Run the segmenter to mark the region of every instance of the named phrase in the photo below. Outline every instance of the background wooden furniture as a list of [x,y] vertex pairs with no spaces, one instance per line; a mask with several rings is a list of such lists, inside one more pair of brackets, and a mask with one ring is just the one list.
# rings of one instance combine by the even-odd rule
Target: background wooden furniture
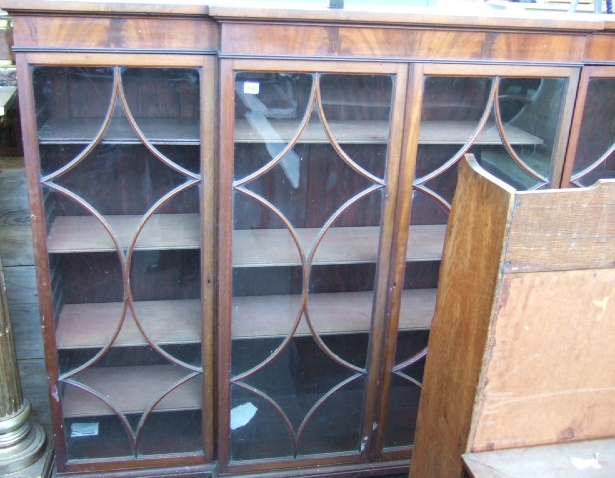
[[438,299],[430,339],[411,470],[413,477],[452,477],[462,475],[461,454],[466,453],[610,437],[615,429],[615,358],[611,345],[615,337],[612,325],[615,318],[612,298],[615,281],[615,182],[609,181],[588,189],[563,191],[519,192],[481,170],[472,157],[462,167],[445,243]]
[[[14,19],[22,117],[50,394],[60,473],[126,475],[187,473],[286,476],[375,475],[406,470],[411,452],[428,334],[433,313],[444,233],[462,155],[471,150],[484,166],[519,188],[558,188],[574,158],[570,142],[582,122],[579,81],[588,63],[614,64],[608,23],[603,17],[519,17],[396,8],[381,11],[240,9],[219,5],[23,0],[2,0]],[[193,440],[176,440],[147,426],[161,416],[185,417],[167,429]],[[71,436],[72,424],[105,423],[104,436]],[[250,402],[258,412],[236,427],[237,411]],[[128,385],[154,395],[127,400]],[[584,142],[603,134],[588,124]],[[266,105],[267,113],[248,105]]]

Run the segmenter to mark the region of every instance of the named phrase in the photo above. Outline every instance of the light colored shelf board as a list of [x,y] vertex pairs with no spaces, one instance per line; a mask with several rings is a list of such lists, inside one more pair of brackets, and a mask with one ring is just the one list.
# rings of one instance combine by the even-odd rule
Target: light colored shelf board
[[[53,222],[48,237],[48,249],[50,253],[89,252],[115,251],[115,247],[111,237],[100,222],[94,216],[57,216]],[[198,214],[154,214],[148,220],[141,232],[136,244],[136,250],[192,249],[199,248],[200,240],[200,219]],[[115,215],[104,217],[118,237],[122,248],[127,248],[142,216],[132,215]]]
[[[255,229],[251,230],[236,230],[233,234],[233,265],[237,267],[256,267],[301,265],[297,247],[287,229]],[[371,227],[349,227],[331,228],[325,235],[316,252],[314,264],[342,264],[376,262],[380,228]],[[58,216],[53,223],[48,238],[48,249],[50,253],[91,252],[115,251],[113,241],[100,222],[92,216]],[[160,214],[151,217],[142,231],[136,244],[136,250],[194,249],[199,247],[200,239],[199,218],[198,214]],[[408,260],[438,260],[441,254],[446,226],[442,225],[411,226],[408,247]],[[118,237],[122,248],[127,247],[142,216],[107,216],[106,219]],[[303,250],[307,252],[320,230],[316,228],[301,228],[296,230]]]
[[[199,120],[159,118],[136,118],[137,124],[147,139],[154,144],[173,144],[198,145],[200,141],[200,129]],[[46,144],[90,143],[97,134],[102,125],[103,118],[80,118],[68,120],[53,119],[46,122],[38,131],[39,142]],[[139,139],[126,118],[114,118],[104,136],[104,142],[127,143],[140,143]]]
[[[137,123],[149,141],[155,144],[175,144],[198,145],[200,137],[198,120],[138,118]],[[39,129],[39,141],[44,144],[90,143],[102,125],[102,119],[80,118],[76,120],[50,120]],[[389,121],[367,120],[359,121],[330,121],[329,125],[337,141],[342,144],[388,144],[390,134],[390,125]],[[266,119],[266,128],[258,128],[250,124],[248,120],[238,119],[235,126],[235,143],[273,142],[288,142],[295,136],[300,120]],[[471,121],[426,121],[421,124],[419,136],[419,144],[464,144],[474,132],[478,123]],[[140,143],[139,139],[125,118],[115,118],[105,135],[105,142],[128,143]],[[300,143],[330,143],[320,122],[315,121],[309,123],[300,138]],[[505,130],[511,144],[543,144],[542,139],[517,127],[506,125]],[[495,124],[489,123],[477,138],[476,144],[501,144],[501,140]]]
[[[163,393],[175,383],[190,373],[181,367],[169,365],[149,366],[103,367],[87,369],[77,375],[73,379],[95,390],[102,395],[109,398],[118,409],[125,413],[140,413],[144,411]],[[72,385],[65,385],[62,401],[65,418],[87,417],[112,415],[113,411],[102,401],[90,394]],[[202,374],[183,384],[165,398],[155,407],[155,411],[176,411],[200,409],[202,401]]]
[[[390,126],[389,121],[332,121],[328,122],[335,139],[342,144],[385,144],[389,142]],[[288,142],[296,135],[300,120],[284,120],[268,119],[268,128],[257,129],[246,120],[237,120],[235,127],[235,143]],[[300,143],[330,143],[321,122],[317,121],[308,123],[300,138]]]
[[[331,121],[329,124],[336,140],[342,144],[385,144],[389,142],[390,129],[388,121]],[[477,126],[477,122],[469,121],[427,121],[421,123],[419,135],[419,144],[427,144],[444,145],[448,144],[459,145],[465,144],[474,132]],[[258,130],[246,120],[237,120],[235,128],[235,143],[270,142],[289,142],[295,135],[299,124],[298,120],[282,120],[268,119],[268,128]],[[508,125],[504,127],[510,144],[543,144],[542,139],[519,128]],[[300,137],[300,143],[330,143],[321,124],[317,122],[310,122]],[[488,123],[476,140],[475,144],[487,145],[502,144],[500,136],[494,123]]]
[[[423,144],[446,145],[446,144],[457,145],[465,144],[474,132],[477,126],[477,122],[465,121],[429,121],[421,123],[419,134],[419,144]],[[544,143],[542,139],[517,127],[510,125],[505,125],[505,131],[509,142],[514,145],[535,145]],[[495,123],[487,123],[473,144],[486,145],[498,145],[503,144]]]
[[[302,297],[298,295],[280,295],[278,296],[264,296],[234,297],[232,305],[232,335],[234,339],[277,337],[287,336],[299,312]],[[331,293],[309,294],[307,307],[314,327],[318,334],[327,335],[335,334],[366,333],[370,331],[372,307],[374,296],[373,292],[347,292],[345,293]],[[435,308],[436,289],[414,289],[403,291],[399,330],[429,329]],[[306,321],[303,317],[294,335],[299,336],[309,335],[310,331]]]
[[[65,304],[61,312],[56,331],[57,346],[61,349],[100,348],[107,345],[120,320],[123,303],[91,303],[89,304]],[[173,344],[199,343],[201,339],[201,300],[162,300],[160,301],[141,301],[135,303],[137,314],[144,329],[152,341],[160,345]],[[137,326],[129,309],[127,309],[125,320],[113,346],[125,346],[146,345],[147,341]]]
[[[233,234],[233,266],[240,267],[291,266],[300,264],[300,258],[296,243],[287,229],[255,229],[251,230],[236,230]],[[377,258],[380,229],[374,226],[367,227],[347,227],[331,228],[325,235],[316,252],[314,264],[344,264],[374,262]],[[441,255],[446,225],[411,226],[408,245],[408,260],[438,260]],[[303,250],[307,252],[320,230],[316,228],[302,228],[296,230]]]

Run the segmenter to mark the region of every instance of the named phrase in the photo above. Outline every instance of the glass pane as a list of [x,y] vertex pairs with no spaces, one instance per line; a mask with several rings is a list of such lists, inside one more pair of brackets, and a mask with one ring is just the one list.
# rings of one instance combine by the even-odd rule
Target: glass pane
[[615,79],[605,78],[592,78],[589,83],[580,131],[572,178],[572,184],[580,187],[593,185],[598,179],[615,178],[615,155],[613,151],[615,144]]
[[382,212],[386,195],[387,163],[393,81],[391,76],[237,72],[236,76],[235,151],[233,197],[234,222],[231,393],[231,459],[238,460],[304,456],[332,452],[359,452],[361,447],[362,415]]
[[182,69],[72,68],[34,68],[40,160],[48,237],[47,241],[55,314],[61,401],[65,424],[67,458],[84,460],[116,457],[135,458],[172,453],[194,453],[202,449],[201,258],[199,107],[199,71]]
[[567,80],[563,78],[469,77],[430,76],[425,78],[417,163],[413,192],[408,245],[395,360],[391,371],[393,375],[385,442],[386,448],[407,447],[412,444],[429,329],[434,313],[440,261],[448,217],[457,182],[457,166],[465,153],[472,153],[484,168],[518,189],[548,188],[551,180],[551,167]]
[[503,143],[508,145],[487,145],[479,150],[481,163],[486,169],[510,184],[518,190],[543,188],[548,186],[552,176],[551,166],[565,92],[568,80],[561,78],[502,78],[499,83],[497,102],[504,128]]

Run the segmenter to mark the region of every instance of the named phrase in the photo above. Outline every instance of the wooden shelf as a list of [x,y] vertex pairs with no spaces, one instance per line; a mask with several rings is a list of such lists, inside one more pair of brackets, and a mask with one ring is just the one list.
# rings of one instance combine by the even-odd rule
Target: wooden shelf
[[[330,121],[329,125],[337,141],[342,144],[388,144],[390,131],[389,121]],[[466,121],[428,121],[421,124],[419,135],[419,143],[441,145],[466,143],[476,128],[478,122]],[[259,131],[246,120],[237,120],[235,128],[235,143],[272,142],[288,142],[295,136],[299,121],[267,119],[268,127]],[[543,144],[542,139],[514,126],[506,125],[505,130],[511,144]],[[308,124],[300,139],[300,143],[330,143],[321,123],[316,122]],[[502,144],[500,136],[494,123],[489,123],[477,138],[475,144],[487,145]]]
[[[286,336],[291,324],[299,310],[300,296],[295,295],[261,296],[237,297],[233,299],[233,339]],[[121,314],[122,303],[68,304],[63,307],[56,332],[58,349],[101,348],[107,344]],[[136,306],[143,325],[151,339],[159,345],[199,343],[201,338],[201,316],[199,300],[176,300],[172,301],[159,301],[137,302]],[[368,332],[370,324],[369,320],[373,298],[373,292],[352,292],[346,293],[311,294],[308,300],[309,311],[319,334],[334,334]],[[436,289],[416,289],[403,292],[400,322],[400,330],[429,329],[435,306]],[[128,312],[123,326],[113,346],[135,346],[148,344]],[[307,324],[303,320],[296,334],[300,336],[310,334]]]
[[[48,249],[50,253],[89,252],[102,252],[115,250],[115,246],[111,238],[100,222],[94,216],[57,216],[53,222],[48,237]],[[200,247],[200,219],[198,214],[155,214],[149,218],[136,243],[136,250],[195,249]],[[142,217],[130,215],[115,215],[104,217],[118,237],[122,248],[127,248]]]
[[[138,126],[151,143],[158,144],[200,145],[199,119],[136,118]],[[79,118],[68,120],[59,120],[55,119],[47,121],[38,131],[39,140],[40,144],[55,144],[78,143],[90,144],[102,126],[103,118]],[[140,143],[139,139],[126,118],[114,118],[104,136],[104,142],[109,143],[131,144]]]
[[[191,372],[178,366],[166,365],[151,366],[103,367],[87,369],[77,375],[73,379],[95,390],[102,395],[109,398],[118,409],[124,413],[142,413],[163,393],[175,383]],[[115,413],[104,403],[92,395],[72,385],[66,385],[62,396],[64,417],[69,418],[111,415]],[[202,400],[202,376],[198,376],[183,384],[176,390],[166,397],[155,407],[155,411],[175,411],[200,409]]]
[[[235,297],[232,304],[232,335],[233,339],[250,338],[281,337],[287,336],[299,311],[301,296],[295,295],[265,296]],[[317,332],[322,335],[370,332],[372,304],[375,295],[371,292],[341,293],[311,294],[308,298],[308,308],[312,322]],[[436,289],[416,289],[403,291],[399,330],[429,329],[435,308]],[[306,322],[303,318],[295,334],[295,336],[302,336],[311,334]]]
[[[292,266],[301,264],[297,247],[288,229],[255,229],[253,230],[235,230],[233,236],[233,266],[240,267]],[[317,250],[314,263],[318,265],[331,264],[345,264],[371,262],[376,262],[380,229],[375,227],[349,227],[331,228],[325,235]],[[446,225],[411,226],[410,231],[407,256],[408,260],[438,260],[441,255]],[[320,230],[316,228],[303,228],[296,230],[304,251],[308,250]]]
[[[92,304],[65,304],[61,312],[56,331],[56,340],[58,349],[101,348],[107,344],[120,319],[123,307],[123,303],[94,303]],[[162,300],[135,302],[136,311],[143,327],[152,341],[160,345],[173,344],[199,343],[201,339],[201,300]],[[123,326],[113,345],[118,346],[129,346],[144,345],[148,343],[138,328],[128,308]]]
[[[448,144],[465,144],[471,136],[476,128],[477,123],[469,121],[429,121],[421,123],[419,134],[419,144],[426,144],[444,145]],[[536,145],[544,143],[542,139],[523,130],[511,125],[505,125],[505,132],[510,143],[514,145]],[[503,144],[495,123],[487,123],[485,127],[473,144],[486,145],[498,145]]]
[[[198,120],[138,118],[137,123],[150,142],[159,144],[200,145],[199,126]],[[39,142],[43,144],[90,143],[98,132],[102,124],[102,119],[81,118],[76,120],[50,120],[39,129]],[[329,125],[337,141],[342,144],[388,144],[390,134],[390,125],[388,121],[365,120],[363,121],[330,121]],[[300,120],[266,119],[267,128],[259,129],[246,120],[237,120],[235,128],[235,143],[271,142],[288,142],[295,136]],[[421,124],[419,139],[419,144],[464,144],[475,130],[477,123],[470,121],[428,121]],[[125,118],[115,118],[105,135],[105,143],[135,144],[141,142]],[[514,126],[508,125],[504,127],[511,144],[543,144],[542,139]],[[310,122],[300,138],[300,143],[330,143],[320,122]],[[501,144],[501,139],[494,123],[488,124],[474,143],[483,145]]]
[[[287,229],[255,229],[251,230],[236,230],[233,234],[233,265],[239,267],[290,266],[300,264],[297,247]],[[376,262],[380,228],[375,227],[348,227],[332,228],[327,232],[316,253],[314,264],[338,264]],[[100,222],[94,216],[59,216],[54,220],[48,238],[48,249],[50,253],[93,252],[115,251],[115,247],[111,238]],[[142,230],[136,244],[135,250],[199,249],[200,239],[199,218],[198,214],[159,214],[151,217]],[[446,225],[424,225],[411,227],[408,248],[408,260],[436,260],[440,258]],[[127,248],[142,216],[105,216],[123,248]],[[296,230],[303,249],[308,249],[320,230],[316,228],[302,228]]]
[[[390,126],[389,121],[330,121],[329,125],[337,141],[342,144],[385,144],[389,142]],[[267,129],[258,129],[246,120],[237,120],[235,127],[235,143],[289,142],[295,135],[301,120],[285,120],[267,119]],[[330,143],[321,122],[317,121],[309,123],[300,138],[300,143]]]

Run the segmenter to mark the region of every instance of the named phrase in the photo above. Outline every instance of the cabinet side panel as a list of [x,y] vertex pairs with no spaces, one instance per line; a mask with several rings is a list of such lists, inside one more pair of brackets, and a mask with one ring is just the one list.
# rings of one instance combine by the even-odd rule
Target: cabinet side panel
[[612,296],[615,282],[615,269],[603,269],[519,274],[511,274],[504,277],[500,304],[485,383],[480,399],[483,405],[477,424],[472,451],[480,451],[610,437],[615,427],[615,350],[612,345],[615,340],[615,301]]
[[503,245],[507,228],[507,221],[512,201],[512,190],[491,182],[462,162],[460,166],[459,181],[449,220],[443,255],[435,314],[431,330],[411,465],[411,478],[460,477],[462,472],[461,454],[465,452],[471,430],[473,410],[478,389],[485,348],[490,332],[493,302],[497,289]]
[[149,49],[160,50],[212,50],[216,48],[216,32],[213,23],[201,20],[185,19],[171,19],[159,17],[119,17],[105,16],[95,17],[18,15],[14,17],[15,47],[36,49],[41,48],[137,50]]

